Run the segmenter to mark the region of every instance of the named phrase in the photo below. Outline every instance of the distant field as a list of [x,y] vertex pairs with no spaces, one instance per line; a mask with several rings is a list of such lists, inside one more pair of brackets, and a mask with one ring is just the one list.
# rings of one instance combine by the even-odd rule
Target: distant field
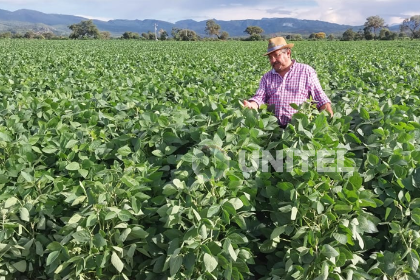
[[[264,56],[267,42],[203,42],[75,41],[0,40],[0,254],[0,279],[419,279],[420,191],[420,41],[320,42],[296,42],[291,55],[298,61],[309,64],[316,69],[322,85],[332,102],[335,115],[332,119],[305,103],[285,130],[280,129],[268,109],[264,107],[259,111],[243,109],[239,101],[252,96],[270,65]],[[293,152],[293,165],[287,162],[283,170],[263,169],[264,161],[252,154],[261,155],[261,151],[269,151],[274,156],[276,151]],[[334,151],[327,160],[319,162],[307,152]],[[323,164],[332,170],[319,171]]]

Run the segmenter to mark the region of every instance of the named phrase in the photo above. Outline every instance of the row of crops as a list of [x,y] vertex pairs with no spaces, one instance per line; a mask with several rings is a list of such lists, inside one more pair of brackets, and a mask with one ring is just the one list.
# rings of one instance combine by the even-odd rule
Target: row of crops
[[[291,53],[298,61],[312,65],[317,71],[322,85],[332,101],[335,114],[332,119],[324,112],[318,113],[309,103],[303,105],[285,130],[279,128],[268,107],[257,111],[243,108],[239,101],[253,96],[262,74],[269,70],[269,63],[263,55],[266,42],[205,42],[37,41],[0,40],[0,279],[337,279],[419,279],[420,211],[420,42],[298,42]],[[292,165],[286,162],[284,170],[262,169],[256,153],[294,150]],[[342,156],[327,160],[328,172],[319,172],[319,162],[305,155],[305,151],[340,151]],[[354,172],[343,172],[342,168],[352,168]]]

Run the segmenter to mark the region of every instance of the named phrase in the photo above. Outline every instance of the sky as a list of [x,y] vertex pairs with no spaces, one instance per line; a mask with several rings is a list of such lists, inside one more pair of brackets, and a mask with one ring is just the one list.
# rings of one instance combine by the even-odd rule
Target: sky
[[223,20],[257,19],[266,18],[282,18],[287,17],[300,19],[325,21],[339,24],[356,25],[363,25],[368,17],[377,15],[384,19],[386,24],[390,25],[401,24],[404,19],[414,15],[420,15],[420,0],[414,0],[285,0],[281,1],[265,0],[213,0],[207,1],[191,0],[72,0],[0,0],[0,9],[11,11],[22,9],[31,9],[46,13],[62,14],[82,16],[87,18],[103,20],[122,19],[138,20],[151,19],[166,21],[174,23],[179,20],[190,19],[201,21],[210,19]]

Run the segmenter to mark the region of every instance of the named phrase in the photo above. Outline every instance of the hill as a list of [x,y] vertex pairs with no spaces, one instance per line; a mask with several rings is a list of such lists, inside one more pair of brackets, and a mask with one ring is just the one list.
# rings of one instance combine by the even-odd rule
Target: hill
[[[264,30],[266,35],[275,34],[297,34],[307,35],[318,32],[324,32],[328,34],[340,35],[350,27],[356,32],[364,27],[362,25],[358,26],[343,25],[329,22],[314,20],[301,20],[293,18],[263,18],[257,20],[253,19],[224,21],[214,19],[221,27],[221,29],[228,32],[231,37],[245,36],[244,30],[249,26],[259,26]],[[51,31],[59,35],[68,35],[70,31],[67,26],[84,20],[88,18],[70,15],[54,14],[48,14],[37,11],[25,9],[18,10],[13,12],[0,9],[0,32],[10,31],[13,32],[25,32],[30,30],[37,31]],[[173,28],[189,29],[194,31],[201,36],[206,36],[204,29],[207,21],[183,20],[174,23],[153,19],[135,20],[118,19],[106,21],[93,20],[100,31],[109,31],[114,36],[118,36],[127,31],[141,33],[150,31],[154,32],[154,23],[158,24],[158,28],[163,29],[170,33]],[[394,31],[398,30],[399,26],[392,26],[390,29]]]

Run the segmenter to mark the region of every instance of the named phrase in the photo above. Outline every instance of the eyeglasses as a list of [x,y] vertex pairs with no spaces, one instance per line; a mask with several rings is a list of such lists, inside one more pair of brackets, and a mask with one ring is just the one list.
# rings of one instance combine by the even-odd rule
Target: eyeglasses
[[268,60],[276,59],[280,57],[283,53],[287,53],[284,51],[282,51],[278,53],[271,54],[267,56]]

